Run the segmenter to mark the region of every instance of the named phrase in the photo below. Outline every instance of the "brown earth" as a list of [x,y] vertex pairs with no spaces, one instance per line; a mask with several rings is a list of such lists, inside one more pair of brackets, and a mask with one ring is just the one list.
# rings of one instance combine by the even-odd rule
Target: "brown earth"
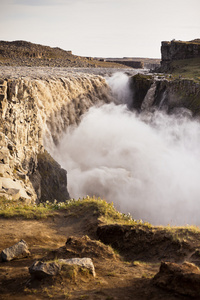
[[117,63],[100,61],[91,57],[85,57],[81,56],[73,55],[71,51],[66,51],[57,47],[53,48],[51,47],[33,43],[25,41],[16,41],[10,42],[4,41],[0,41],[0,66],[23,66],[34,67],[69,67],[82,68],[86,67],[93,68],[99,67],[108,68],[127,68],[126,66]]
[[[30,257],[15,260],[8,262],[0,262],[0,299],[6,300],[29,299],[103,299],[107,300],[111,299],[160,300],[178,300],[195,299],[162,288],[154,284],[152,278],[159,272],[160,260],[164,254],[165,260],[178,261],[190,260],[199,264],[200,260],[198,252],[200,245],[200,233],[188,230],[180,230],[174,234],[162,228],[149,228],[142,225],[135,225],[124,228],[124,225],[117,225],[119,234],[115,236],[115,243],[118,239],[117,251],[99,241],[97,235],[100,229],[107,227],[107,234],[113,225],[104,225],[92,209],[82,214],[76,214],[75,212],[59,211],[53,216],[42,220],[8,219],[0,218],[0,251],[23,239],[28,243],[31,253]],[[86,274],[80,274],[68,277],[61,274],[53,278],[39,281],[31,279],[28,269],[35,260],[53,260],[58,258],[87,257],[92,258],[95,267],[96,277]],[[141,252],[141,244],[144,244],[144,248]],[[109,243],[113,244],[112,238]],[[139,251],[143,254],[138,256]],[[118,232],[115,227],[115,234]]]

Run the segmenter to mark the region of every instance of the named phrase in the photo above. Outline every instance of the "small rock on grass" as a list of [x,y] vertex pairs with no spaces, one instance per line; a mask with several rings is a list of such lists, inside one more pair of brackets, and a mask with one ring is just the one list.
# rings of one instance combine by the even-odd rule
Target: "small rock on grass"
[[95,277],[95,269],[91,258],[74,258],[70,259],[60,259],[54,262],[45,262],[37,261],[32,264],[29,268],[29,273],[31,274],[32,278],[42,279],[46,277],[58,275],[61,271],[63,265],[77,265],[84,268],[88,269],[91,274]]
[[35,261],[29,268],[29,273],[31,274],[32,278],[42,279],[46,277],[53,276],[55,276],[59,274],[61,270],[61,264],[56,262],[47,262]]
[[91,274],[95,277],[96,276],[95,271],[94,265],[91,258],[72,258],[70,259],[61,259],[57,260],[63,265],[64,264],[73,265],[77,265],[85,268],[89,270]]
[[2,261],[11,261],[11,260],[23,257],[26,257],[30,255],[30,252],[28,248],[28,244],[23,240],[20,241],[14,245],[8,248],[4,249],[1,253],[1,257]]

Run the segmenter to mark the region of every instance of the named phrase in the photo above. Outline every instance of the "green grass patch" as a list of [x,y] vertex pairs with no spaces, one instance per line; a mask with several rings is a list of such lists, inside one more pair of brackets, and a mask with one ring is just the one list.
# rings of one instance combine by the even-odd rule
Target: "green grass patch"
[[104,223],[109,224],[114,223],[134,225],[136,224],[140,224],[148,226],[152,226],[150,224],[144,223],[140,220],[138,221],[134,220],[130,214],[126,214],[118,212],[114,207],[113,203],[109,203],[104,200],[100,198],[86,196],[85,198],[76,200],[74,199],[67,200],[64,202],[57,202],[56,200],[52,203],[48,201],[38,204],[39,205],[34,204],[26,205],[22,199],[16,200],[8,200],[4,197],[0,197],[0,216],[7,218],[14,218],[37,219],[46,218],[54,215],[63,210],[67,211],[69,216],[76,217],[83,216],[87,214],[95,217],[99,219]]
[[183,78],[187,78],[192,79],[198,82],[200,82],[200,58],[190,58],[192,59],[177,60],[173,61],[170,65],[170,70],[174,78],[179,78],[180,75]]
[[41,204],[37,205],[26,205],[22,199],[16,200],[8,200],[4,197],[0,197],[0,215],[1,217],[10,218],[14,218],[35,219],[39,219],[46,218],[55,214],[54,210],[46,205]]
[[[120,213],[120,212],[116,210],[113,203],[109,203],[104,200],[100,198],[92,197],[87,196],[86,198],[80,199],[77,200],[73,199],[66,201],[66,204],[65,209],[66,209],[72,214],[76,214],[78,215],[85,214],[88,210],[93,211],[93,215],[98,217],[103,223],[109,224],[113,223],[126,224],[132,225],[137,224],[143,224],[141,220],[138,221],[134,220],[132,216],[128,213],[129,214]],[[144,223],[144,225],[148,225],[148,223]]]

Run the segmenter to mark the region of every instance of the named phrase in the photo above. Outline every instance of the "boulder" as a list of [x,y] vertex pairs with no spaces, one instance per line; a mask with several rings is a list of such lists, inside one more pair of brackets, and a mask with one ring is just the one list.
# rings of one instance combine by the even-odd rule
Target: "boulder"
[[10,178],[8,178],[0,177],[0,180],[2,187],[7,194],[12,196],[12,199],[16,200],[20,198],[21,197],[26,199],[30,199],[30,198],[27,194],[25,189],[22,185],[21,181],[19,180],[14,180]]
[[29,251],[27,243],[23,240],[20,241],[14,245],[8,248],[4,249],[1,253],[2,262],[3,261],[10,261],[17,258],[26,257],[30,255],[30,251]]
[[61,264],[56,262],[47,262],[35,261],[29,268],[29,273],[31,274],[32,278],[42,279],[51,276],[55,276],[59,274],[61,270]]
[[30,272],[32,278],[35,279],[35,278],[40,280],[44,278],[50,277],[58,275],[61,271],[63,266],[70,265],[76,265],[80,267],[88,269],[91,274],[95,277],[95,270],[94,265],[91,259],[89,258],[73,258],[71,259],[59,259],[55,261],[48,262],[36,261],[29,267],[29,274]]
[[191,297],[199,297],[200,295],[200,270],[198,267],[191,263],[186,262],[180,265],[170,262],[162,262],[160,268],[159,272],[157,273],[153,279],[153,283],[158,286],[164,289],[183,295]]
[[88,269],[90,272],[94,277],[96,276],[95,271],[94,265],[91,258],[72,258],[70,259],[61,259],[57,260],[63,265],[77,265],[84,268]]

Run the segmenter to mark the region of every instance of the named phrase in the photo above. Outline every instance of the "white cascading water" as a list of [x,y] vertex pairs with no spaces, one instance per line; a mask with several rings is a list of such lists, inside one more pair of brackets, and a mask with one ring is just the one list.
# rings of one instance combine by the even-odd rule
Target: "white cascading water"
[[[54,154],[54,158],[68,171],[68,187],[71,197],[78,198],[87,195],[94,195],[99,196],[114,204],[121,212],[130,213],[136,219],[141,219],[156,225],[161,224],[174,224],[178,225],[193,224],[200,225],[200,125],[197,121],[189,119],[183,116],[169,115],[160,110],[153,113],[143,111],[140,115],[130,111],[125,104],[117,105],[113,103],[90,108],[84,115],[78,127],[69,127],[67,132],[63,136]],[[130,97],[130,91],[128,91],[128,76],[116,74],[108,80],[118,103],[121,96],[122,103],[129,103]],[[119,84],[122,77],[122,85]]]

